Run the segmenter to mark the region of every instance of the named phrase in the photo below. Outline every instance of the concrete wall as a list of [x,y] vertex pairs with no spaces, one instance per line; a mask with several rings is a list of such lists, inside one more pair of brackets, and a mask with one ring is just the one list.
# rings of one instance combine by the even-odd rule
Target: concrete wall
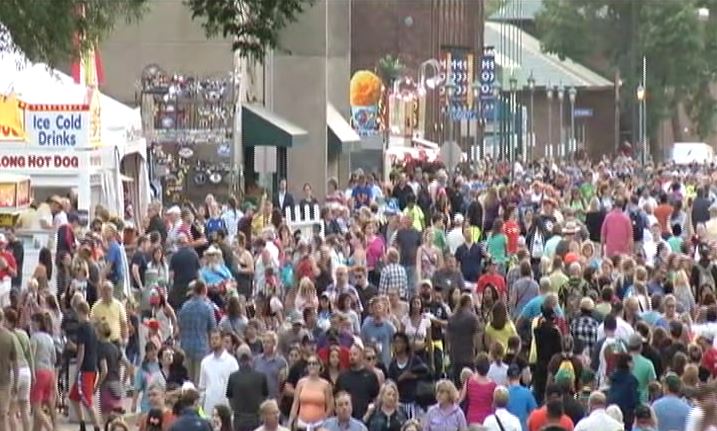
[[101,88],[107,94],[123,102],[134,104],[137,87],[142,70],[147,64],[156,63],[169,73],[183,73],[198,76],[226,73],[233,69],[233,55],[230,41],[218,38],[207,39],[199,21],[192,21],[190,10],[184,5],[182,0],[152,0],[149,4],[149,9],[140,21],[132,24],[119,23],[108,39],[103,42],[100,49],[105,71],[105,83]]
[[288,184],[290,189],[299,196],[302,185],[306,182],[311,184],[317,197],[324,197],[327,178],[338,175],[338,159],[329,157],[327,145],[326,103],[331,102],[347,119],[349,113],[348,94],[350,71],[350,0],[321,0],[303,14],[298,21],[285,29],[281,37],[281,49],[274,52],[267,60],[266,68],[267,90],[266,107],[309,132],[307,142],[288,151]]
[[300,146],[292,148],[288,151],[288,186],[298,196],[304,182],[311,183],[317,196],[323,196],[323,185],[327,176],[326,125],[326,23],[327,1],[320,1],[302,15],[299,21],[288,27],[282,34],[281,43],[282,50],[274,52],[267,61],[267,80],[266,107],[306,130],[309,138]]

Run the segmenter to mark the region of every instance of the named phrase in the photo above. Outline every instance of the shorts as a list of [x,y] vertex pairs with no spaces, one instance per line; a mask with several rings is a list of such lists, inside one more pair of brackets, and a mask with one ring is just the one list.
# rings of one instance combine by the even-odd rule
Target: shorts
[[81,402],[88,408],[93,407],[93,396],[94,388],[97,376],[96,372],[81,371],[78,377],[78,381],[74,382],[69,394],[69,399],[74,402]]
[[30,402],[33,404],[49,403],[54,398],[55,392],[55,373],[53,370],[43,369],[38,369],[36,372],[35,384],[32,386],[30,394]]
[[[19,368],[18,382],[17,387],[18,393],[17,391],[16,401],[23,402],[30,401],[30,396],[32,376],[29,367]],[[11,389],[13,386],[11,383]]]
[[106,415],[117,411],[122,408],[122,387],[119,381],[104,382],[100,388],[100,410],[103,415]]

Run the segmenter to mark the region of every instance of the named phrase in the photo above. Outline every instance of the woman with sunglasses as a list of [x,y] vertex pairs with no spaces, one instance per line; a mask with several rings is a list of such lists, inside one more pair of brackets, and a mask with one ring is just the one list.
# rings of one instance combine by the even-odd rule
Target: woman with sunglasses
[[321,362],[317,355],[310,355],[307,361],[307,371],[308,375],[300,380],[297,384],[288,423],[290,428],[311,431],[318,429],[327,418],[331,416],[333,404],[333,391],[332,386],[328,381],[321,377]]

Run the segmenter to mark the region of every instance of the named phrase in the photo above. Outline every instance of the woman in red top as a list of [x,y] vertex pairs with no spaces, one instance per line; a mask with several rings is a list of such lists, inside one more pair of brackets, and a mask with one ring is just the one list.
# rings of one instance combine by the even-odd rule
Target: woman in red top
[[488,285],[492,285],[499,294],[501,298],[505,301],[507,294],[506,282],[504,277],[497,270],[497,265],[491,259],[487,259],[485,262],[486,271],[478,280],[476,288],[476,293],[480,296],[482,296],[484,290]]
[[518,241],[520,234],[520,229],[518,222],[516,207],[511,204],[504,213],[504,217],[503,232],[507,239],[507,245],[506,249],[509,257],[513,254],[517,253],[518,247]]

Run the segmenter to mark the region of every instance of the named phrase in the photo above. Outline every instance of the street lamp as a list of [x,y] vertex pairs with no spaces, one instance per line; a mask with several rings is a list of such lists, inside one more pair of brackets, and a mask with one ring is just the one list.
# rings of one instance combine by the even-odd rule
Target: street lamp
[[640,83],[637,89],[638,109],[638,134],[640,142],[642,149],[642,159],[643,165],[647,163],[647,141],[645,135],[646,131],[644,127],[644,118],[645,114],[644,110],[645,96],[645,89],[644,84]]
[[[529,131],[530,135],[528,141],[528,147],[530,151],[531,160],[532,158],[532,152],[535,146],[534,123],[534,101],[535,81],[532,70],[530,74],[527,81],[530,94],[530,109],[529,122],[530,120]],[[528,152],[526,152],[525,160],[528,160]]]
[[[444,87],[446,94],[446,105],[447,131],[448,157],[448,164],[449,172],[453,172],[454,166],[452,166],[454,159],[454,147],[452,139],[453,129],[453,121],[451,113],[451,99],[453,95],[453,92],[457,87],[452,78],[450,78],[445,82]],[[445,139],[443,144],[446,144]]]
[[560,138],[558,156],[566,156],[567,154],[566,148],[565,148],[563,139],[564,135],[564,111],[563,107],[564,93],[564,89],[561,83],[557,90],[557,94],[559,103],[559,116]]
[[508,139],[509,137],[509,146],[507,150],[508,160],[512,162],[515,156],[517,144],[517,135],[515,132],[515,120],[514,116],[515,112],[516,104],[517,79],[512,75],[509,81],[510,95],[509,116],[508,114],[509,124],[508,128],[509,132]]
[[473,146],[470,150],[468,156],[469,163],[473,161],[473,152],[478,146],[479,150],[479,157],[482,159],[484,156],[484,149],[482,144],[479,148],[478,141],[478,131],[481,123],[482,117],[481,107],[480,102],[480,93],[481,83],[479,80],[475,80],[472,85],[473,92],[474,96],[474,100],[476,116],[476,129],[474,135]]
[[552,85],[549,81],[546,90],[546,95],[548,103],[548,143],[546,147],[546,157],[552,158],[553,145],[552,140],[552,102],[554,94],[554,90]]
[[502,136],[503,135],[499,136],[499,131],[498,116],[500,107],[501,85],[499,82],[495,82],[492,90],[494,98],[493,121],[493,136],[492,149],[491,153],[494,160],[497,159],[497,151],[499,143],[502,145]]
[[569,90],[569,98],[571,106],[571,151],[577,151],[577,147],[575,129],[575,103],[577,92],[576,87],[571,87]]

